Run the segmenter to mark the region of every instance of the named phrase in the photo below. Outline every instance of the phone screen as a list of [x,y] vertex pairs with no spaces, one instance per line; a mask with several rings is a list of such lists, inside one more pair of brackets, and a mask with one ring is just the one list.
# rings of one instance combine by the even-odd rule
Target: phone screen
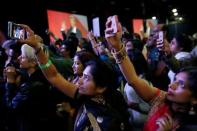
[[23,28],[17,24],[13,22],[10,22],[9,20],[8,25],[8,37],[12,38],[13,39],[23,39],[23,40],[27,38],[27,34],[24,28]]
[[158,39],[160,43],[163,43],[164,37],[163,31],[159,31],[158,35]]

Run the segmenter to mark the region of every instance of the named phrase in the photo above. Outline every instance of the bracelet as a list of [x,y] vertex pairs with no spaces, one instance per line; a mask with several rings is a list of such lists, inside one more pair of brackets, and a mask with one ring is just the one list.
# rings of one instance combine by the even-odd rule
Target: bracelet
[[124,59],[127,58],[127,52],[126,52],[124,44],[123,44],[120,50],[119,51],[115,51],[113,48],[112,52],[111,52],[116,61],[117,64],[121,64]]
[[35,51],[35,55],[38,55],[38,52],[39,54],[42,49],[42,47],[40,47],[36,50]]
[[40,69],[45,69],[52,65],[52,62],[49,58],[46,64],[39,64]]

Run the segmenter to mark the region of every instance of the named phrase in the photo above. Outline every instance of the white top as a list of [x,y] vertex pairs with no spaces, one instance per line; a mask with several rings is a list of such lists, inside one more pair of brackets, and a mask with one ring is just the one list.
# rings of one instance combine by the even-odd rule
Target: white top
[[[177,60],[186,59],[190,58],[190,56],[191,56],[189,52],[180,52],[176,54],[175,57]],[[168,73],[168,76],[170,80],[170,83],[172,83],[174,79],[175,75],[175,74],[171,69]]]

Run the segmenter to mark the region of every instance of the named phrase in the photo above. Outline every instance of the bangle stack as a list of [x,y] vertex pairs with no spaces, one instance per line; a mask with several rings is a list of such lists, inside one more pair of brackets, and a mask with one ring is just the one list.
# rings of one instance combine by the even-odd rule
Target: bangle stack
[[127,52],[126,52],[124,44],[123,44],[120,50],[119,51],[115,51],[113,48],[112,53],[112,54],[115,59],[117,64],[121,64],[124,59],[127,58]]

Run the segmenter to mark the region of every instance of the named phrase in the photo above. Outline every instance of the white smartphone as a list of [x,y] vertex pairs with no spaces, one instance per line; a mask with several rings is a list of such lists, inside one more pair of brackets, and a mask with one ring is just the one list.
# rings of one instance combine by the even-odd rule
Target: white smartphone
[[117,15],[113,15],[115,16],[112,16],[111,22],[112,20],[112,25],[111,25],[113,29],[113,33],[117,33],[118,31],[118,19]]
[[163,31],[159,31],[158,34],[158,41],[161,43],[163,43],[164,39],[164,36]]
[[107,37],[105,38],[113,36],[114,34],[118,32],[118,17],[119,16],[115,15],[111,17],[111,23],[110,28],[112,28],[113,29],[111,33],[107,34],[109,33],[105,33],[105,37]]

